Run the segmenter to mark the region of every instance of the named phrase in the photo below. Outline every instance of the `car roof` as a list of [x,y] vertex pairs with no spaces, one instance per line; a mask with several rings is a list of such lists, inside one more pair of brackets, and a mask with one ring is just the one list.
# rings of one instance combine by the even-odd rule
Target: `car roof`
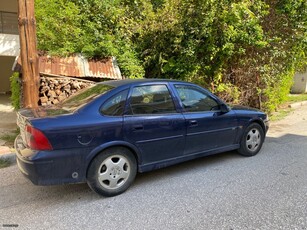
[[102,82],[99,84],[110,85],[108,86],[119,87],[125,85],[130,85],[142,83],[159,82],[182,82],[183,84],[183,81],[174,80],[170,79],[147,79],[143,78],[145,79],[131,79],[117,80],[113,80]]

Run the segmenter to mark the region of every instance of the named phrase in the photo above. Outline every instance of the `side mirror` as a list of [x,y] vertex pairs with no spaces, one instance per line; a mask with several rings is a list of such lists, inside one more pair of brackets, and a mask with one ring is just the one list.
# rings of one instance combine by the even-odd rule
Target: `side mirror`
[[228,107],[226,104],[220,104],[220,109],[222,113],[228,113],[230,109]]

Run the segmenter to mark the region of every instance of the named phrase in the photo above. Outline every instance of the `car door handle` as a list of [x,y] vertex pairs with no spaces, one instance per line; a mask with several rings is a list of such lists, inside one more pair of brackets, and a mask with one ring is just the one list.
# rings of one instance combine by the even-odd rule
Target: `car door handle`
[[134,127],[133,125],[133,130],[136,131],[140,131],[144,130],[144,126],[142,125],[135,125]]
[[189,123],[190,128],[191,127],[199,125],[198,124],[197,120],[190,120]]

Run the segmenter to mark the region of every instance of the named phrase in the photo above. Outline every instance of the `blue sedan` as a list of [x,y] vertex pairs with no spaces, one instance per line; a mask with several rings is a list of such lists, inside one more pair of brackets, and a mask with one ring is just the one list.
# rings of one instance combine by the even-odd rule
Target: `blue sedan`
[[33,109],[23,109],[19,111],[17,121],[21,132],[15,141],[15,147],[17,154],[17,161],[20,171],[35,184],[42,185],[87,182],[90,188],[102,196],[114,196],[122,193],[128,189],[133,182],[137,172],[150,171],[200,157],[232,150],[237,150],[239,154],[246,156],[254,156],[260,151],[268,128],[268,118],[266,114],[258,110],[240,106],[229,106],[207,90],[197,85],[186,82],[170,80],[155,80],[144,79],[134,80],[109,81],[97,84],[80,92],[56,107]]

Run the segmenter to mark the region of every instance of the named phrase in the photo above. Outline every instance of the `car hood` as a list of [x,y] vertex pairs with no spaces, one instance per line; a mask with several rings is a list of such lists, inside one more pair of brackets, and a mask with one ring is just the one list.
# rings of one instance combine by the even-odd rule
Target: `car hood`
[[257,112],[261,112],[260,110],[253,108],[245,106],[237,105],[230,105],[230,108],[233,110],[241,110],[250,111]]

